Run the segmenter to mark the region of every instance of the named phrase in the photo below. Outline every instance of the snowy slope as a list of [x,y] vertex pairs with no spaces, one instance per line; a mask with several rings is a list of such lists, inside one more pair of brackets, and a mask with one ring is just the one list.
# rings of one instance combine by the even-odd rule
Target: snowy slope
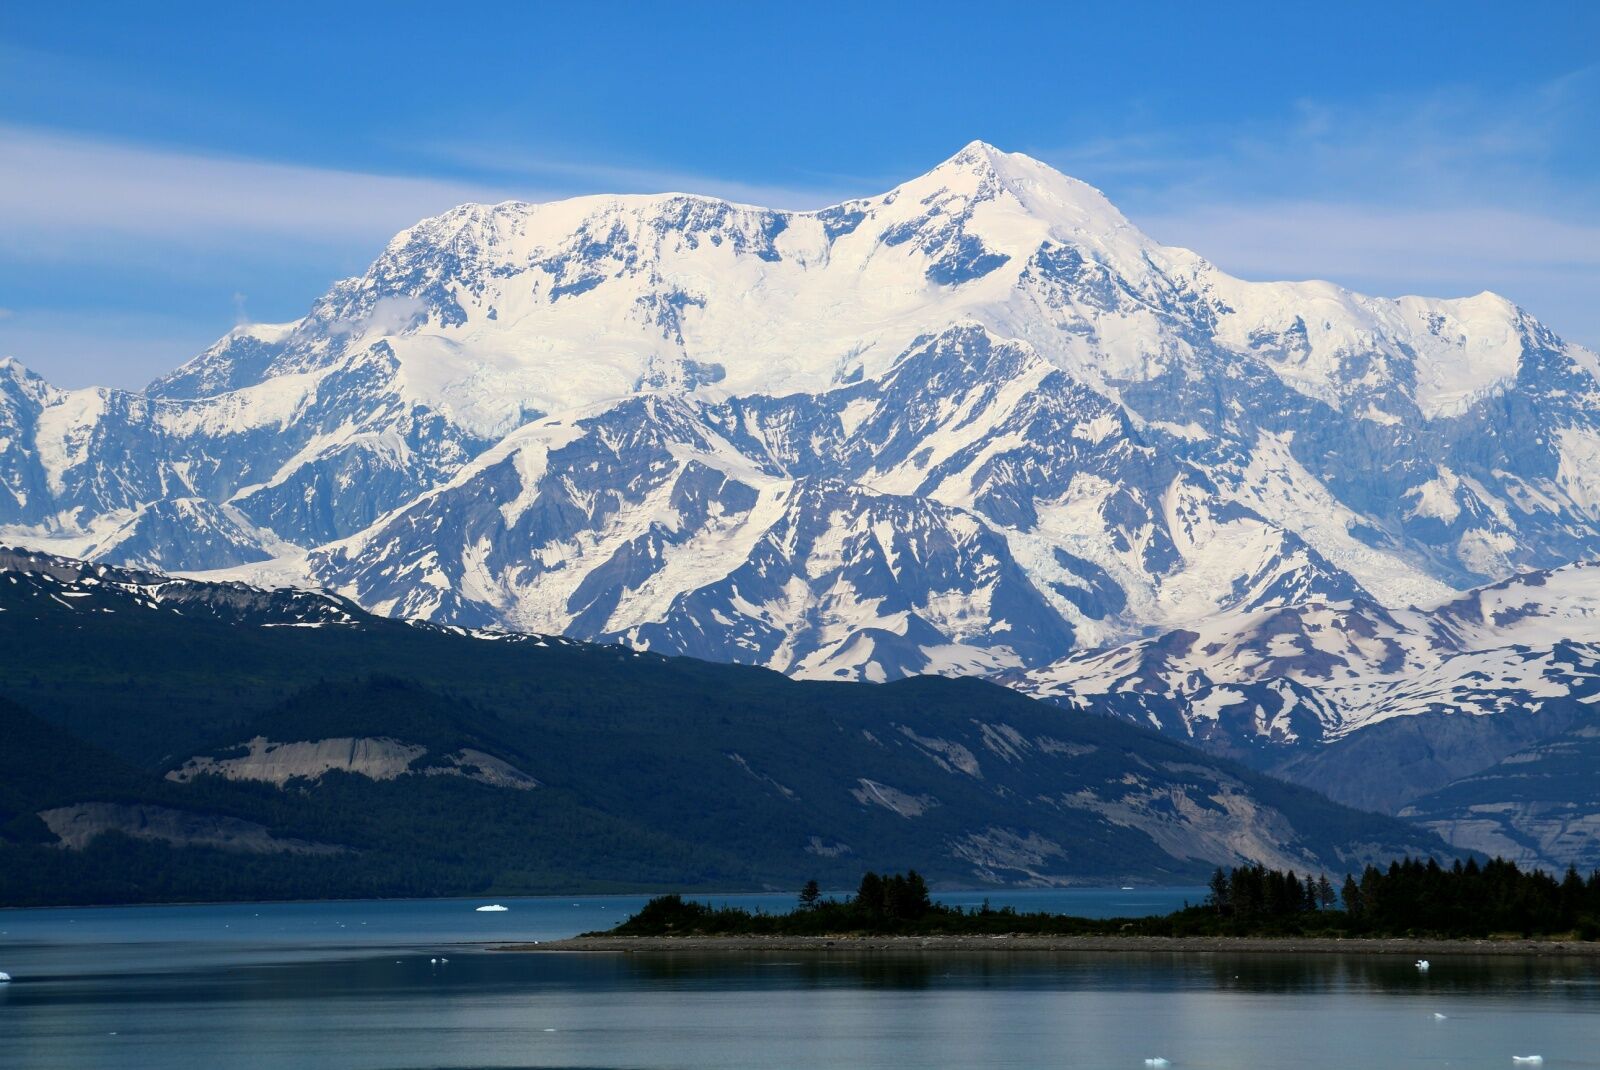
[[[1578,563],[1555,570],[1528,572],[1422,609],[1389,610],[1371,601],[1319,602],[1219,615],[1211,621],[1103,650],[1071,655],[1054,664],[1007,677],[1020,690],[1070,706],[1092,708],[1150,725],[1316,788],[1347,804],[1393,812],[1493,766],[1521,749],[1597,721],[1600,710],[1600,564]],[[1515,778],[1510,772],[1476,783],[1473,805],[1485,813],[1520,813]],[[1489,851],[1481,827],[1464,818],[1444,834],[1456,844]],[[1569,813],[1580,824],[1600,814]]]
[[[399,233],[363,276],[338,283],[296,322],[240,328],[142,393],[56,390],[11,361],[0,366],[0,533],[11,541],[145,564],[327,585],[390,615],[608,639],[830,678],[886,679],[917,672],[1027,672],[1030,688],[1117,687],[1140,636],[1226,633],[1245,622],[1348,613],[1388,636],[1406,669],[1339,677],[1337,694],[1244,650],[1211,685],[1283,680],[1269,735],[1331,737],[1378,715],[1429,708],[1411,674],[1438,670],[1437,634],[1408,611],[1512,575],[1588,559],[1600,535],[1600,362],[1494,294],[1454,300],[1367,298],[1326,283],[1246,283],[1139,232],[1099,192],[1032,159],[975,142],[933,170],[882,195],[802,214],[678,194],[463,206]],[[1367,665],[1367,650],[1330,651],[1325,628],[1307,656]],[[1200,708],[1232,709],[1221,692]]]

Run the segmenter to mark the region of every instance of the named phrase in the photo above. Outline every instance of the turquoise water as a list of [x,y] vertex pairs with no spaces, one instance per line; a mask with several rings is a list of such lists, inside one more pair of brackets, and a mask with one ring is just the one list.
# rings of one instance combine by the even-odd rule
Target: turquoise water
[[[0,988],[0,1068],[246,1068],[599,1067],[685,1068],[1024,1067],[1143,1067],[1145,1058],[1167,1058],[1173,1067],[1510,1067],[1512,1054],[1542,1054],[1545,1067],[1600,1067],[1600,967],[1591,960],[1438,957],[1424,976],[1402,957],[979,953],[928,956],[860,953],[693,955],[506,954],[471,946],[482,941],[553,939],[608,925],[643,901],[642,898],[506,899],[507,913],[477,913],[478,900],[0,911],[0,967],[16,979]],[[1158,910],[1200,896],[1196,889],[989,894],[993,905],[1129,915],[1128,903],[1148,901]],[[782,910],[790,897],[729,897],[725,901]]]

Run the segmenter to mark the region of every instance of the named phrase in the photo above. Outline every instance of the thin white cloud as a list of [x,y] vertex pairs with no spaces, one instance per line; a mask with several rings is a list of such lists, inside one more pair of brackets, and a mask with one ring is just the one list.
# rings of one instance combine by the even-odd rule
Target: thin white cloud
[[579,188],[589,192],[632,193],[680,192],[720,197],[734,202],[787,210],[804,211],[826,207],[854,197],[883,192],[893,182],[880,188],[869,180],[833,180],[816,185],[799,186],[745,182],[665,168],[574,161],[546,155],[511,151],[504,146],[447,140],[417,147],[437,159],[485,173],[544,184]]
[[67,240],[75,246],[85,237],[112,235],[147,237],[212,245],[237,240],[240,235],[273,235],[303,238],[321,246],[390,233],[461,203],[554,195],[549,190],[510,190],[481,184],[325,169],[117,143],[0,124],[0,216],[9,220],[1,241],[23,253],[39,241]]
[[779,207],[819,208],[842,198],[833,190],[811,190],[728,181],[670,171],[573,162],[459,145],[440,147],[436,157],[494,173],[496,180],[481,182],[356,172],[135,145],[0,123],[0,216],[8,220],[0,245],[15,254],[80,256],[108,234],[204,245],[226,244],[244,235],[292,237],[320,247],[385,238],[423,218],[467,202],[493,203],[509,199],[546,200],[587,193],[687,191]]

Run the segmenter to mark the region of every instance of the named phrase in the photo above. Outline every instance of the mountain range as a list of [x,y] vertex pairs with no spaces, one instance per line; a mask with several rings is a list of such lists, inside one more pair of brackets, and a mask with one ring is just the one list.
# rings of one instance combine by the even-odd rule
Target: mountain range
[[[1064,705],[1123,715],[1359,805],[1397,811],[1585,721],[1595,694],[1595,548],[1600,541],[1600,361],[1500,296],[1369,298],[1328,283],[1250,283],[1141,233],[1097,191],[1034,160],[975,142],[926,174],[879,195],[812,212],[775,211],[682,194],[462,206],[399,233],[362,277],[340,281],[292,324],[242,326],[142,392],[56,389],[12,360],[0,365],[0,538],[137,569],[328,589],[377,614],[467,628],[549,634],[768,668],[806,679],[884,682],[922,674],[989,676]],[[1592,857],[1594,839],[1556,837],[1552,864]],[[1477,824],[1441,824],[1469,848]]]
[[559,892],[583,890],[795,888],[812,876],[845,887],[865,869],[917,868],[944,885],[1200,882],[1214,865],[1260,864],[1339,874],[1400,854],[1455,855],[1434,833],[1401,819],[1360,812],[1144,728],[1064,710],[980,680],[925,677],[881,685],[790,680],[774,672],[547,637],[490,633],[377,617],[332,594],[195,581],[29,552],[0,550],[0,781],[0,904]]

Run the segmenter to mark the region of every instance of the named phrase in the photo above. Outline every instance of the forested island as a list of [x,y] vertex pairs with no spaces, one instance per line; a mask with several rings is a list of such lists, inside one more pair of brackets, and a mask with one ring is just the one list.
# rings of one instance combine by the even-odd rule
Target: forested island
[[1507,860],[1457,863],[1447,868],[1432,860],[1407,858],[1384,869],[1368,866],[1360,876],[1348,875],[1337,889],[1326,875],[1311,877],[1254,865],[1215,871],[1205,900],[1162,917],[1098,919],[984,906],[968,909],[936,903],[920,874],[864,875],[854,896],[825,898],[813,880],[801,891],[796,908],[784,915],[712,906],[671,895],[657,897],[622,924],[600,936],[620,937],[1055,936],[1431,939],[1436,940],[1501,938],[1600,941],[1600,871],[1585,877],[1570,869],[1561,880],[1541,871],[1524,871]]

